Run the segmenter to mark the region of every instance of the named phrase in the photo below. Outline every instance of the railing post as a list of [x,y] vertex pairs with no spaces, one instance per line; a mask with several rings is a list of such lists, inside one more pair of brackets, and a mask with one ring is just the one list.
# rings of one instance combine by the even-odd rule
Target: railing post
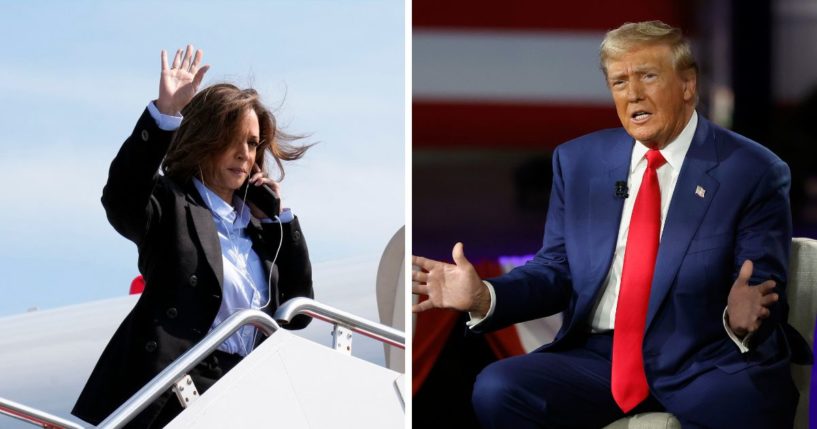
[[351,356],[352,346],[352,332],[344,326],[340,324],[334,324],[332,333],[333,339],[333,348],[338,351]]

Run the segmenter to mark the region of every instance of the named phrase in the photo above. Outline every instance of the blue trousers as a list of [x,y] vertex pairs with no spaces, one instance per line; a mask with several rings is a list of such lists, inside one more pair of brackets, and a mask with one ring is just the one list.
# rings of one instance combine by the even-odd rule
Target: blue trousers
[[[473,407],[483,429],[504,428],[600,428],[624,416],[614,401],[610,388],[612,335],[589,335],[585,343],[568,350],[538,352],[500,360],[486,367],[477,377],[472,398]],[[661,403],[651,396],[627,415],[651,411],[667,411],[673,413],[685,428],[791,428],[798,395],[793,385],[784,392],[769,392],[762,377],[752,377],[753,367],[732,375],[716,369],[705,373]]]
[[[610,388],[612,335],[590,335],[583,346],[563,351],[533,353],[501,360],[485,368],[477,378],[472,399],[475,412],[483,429],[504,428],[599,428],[624,416],[613,399]],[[637,411],[661,410],[661,406],[652,397],[637,407]]]

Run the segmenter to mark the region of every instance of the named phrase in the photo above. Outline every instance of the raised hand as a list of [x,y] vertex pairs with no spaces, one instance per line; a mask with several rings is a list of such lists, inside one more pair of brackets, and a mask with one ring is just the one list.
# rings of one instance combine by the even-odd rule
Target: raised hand
[[764,319],[768,318],[770,314],[768,307],[779,300],[779,295],[772,292],[777,284],[772,280],[768,280],[758,285],[750,286],[748,282],[753,272],[753,262],[746,259],[741,268],[739,274],[730,291],[728,298],[727,320],[732,331],[741,338],[749,333],[757,331],[760,327]]
[[455,265],[416,256],[412,256],[412,263],[423,271],[412,271],[412,293],[425,295],[429,298],[413,306],[413,312],[421,312],[433,308],[443,308],[474,312],[482,316],[486,314],[490,306],[490,294],[471,263],[465,257],[462,243],[457,243],[454,247],[452,253]]
[[203,51],[200,49],[194,52],[192,45],[187,45],[186,50],[178,49],[174,57],[172,65],[168,66],[167,54],[165,50],[161,50],[161,73],[159,93],[159,97],[156,102],[156,106],[161,113],[169,115],[178,115],[184,106],[186,106],[196,93],[210,65],[199,66],[203,57]]

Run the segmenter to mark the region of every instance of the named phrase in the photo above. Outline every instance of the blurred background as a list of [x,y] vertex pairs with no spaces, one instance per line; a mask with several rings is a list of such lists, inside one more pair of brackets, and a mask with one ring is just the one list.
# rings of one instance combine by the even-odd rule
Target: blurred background
[[[795,236],[817,237],[817,2],[810,0],[706,1],[658,0],[545,2],[532,0],[502,2],[451,0],[443,3],[426,0],[413,1],[413,192],[412,196],[413,254],[450,261],[453,243],[463,241],[466,254],[483,276],[500,274],[540,249],[551,181],[550,153],[558,144],[598,129],[621,126],[598,64],[598,48],[606,32],[626,22],[657,19],[682,28],[691,42],[700,67],[698,112],[721,125],[762,143],[788,162],[792,172],[791,197]],[[475,372],[498,357],[521,353],[543,343],[519,328],[485,337],[463,337],[462,316],[438,312],[417,319],[414,344],[414,421],[416,427],[440,427],[469,418],[470,388]],[[458,398],[462,413],[434,414],[441,398]],[[551,319],[533,330],[554,332],[560,321]]]

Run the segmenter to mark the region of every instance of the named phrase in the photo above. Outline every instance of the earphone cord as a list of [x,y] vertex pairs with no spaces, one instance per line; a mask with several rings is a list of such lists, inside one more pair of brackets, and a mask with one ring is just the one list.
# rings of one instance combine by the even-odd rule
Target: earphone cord
[[[259,310],[262,310],[268,307],[271,302],[272,296],[271,279],[273,270],[283,243],[283,226],[281,221],[278,215],[275,215],[274,217],[279,225],[279,242],[274,257],[270,266],[268,277],[268,297],[267,301],[263,306],[259,307]],[[259,330],[255,329],[253,333],[253,349],[257,342],[257,337]],[[246,191],[245,196],[246,198]]]
[[281,221],[278,215],[275,215],[274,217],[279,225],[279,229],[280,233],[278,246],[271,264],[268,277],[268,298],[267,303],[258,309],[263,309],[269,306],[272,296],[271,282],[272,272],[278,257],[280,251],[282,247],[283,237],[283,226]]
[[[280,251],[282,247],[283,237],[283,228],[282,223],[278,215],[273,215],[279,225],[280,230],[278,247],[277,248],[272,261],[271,264],[268,276],[268,297],[267,301],[263,306],[259,307],[259,310],[263,309],[269,306],[271,302],[272,294],[271,282],[272,272],[278,257]],[[245,187],[244,194],[242,200],[242,215],[245,206],[247,205],[246,198],[248,193],[249,185],[250,187],[249,181]]]

